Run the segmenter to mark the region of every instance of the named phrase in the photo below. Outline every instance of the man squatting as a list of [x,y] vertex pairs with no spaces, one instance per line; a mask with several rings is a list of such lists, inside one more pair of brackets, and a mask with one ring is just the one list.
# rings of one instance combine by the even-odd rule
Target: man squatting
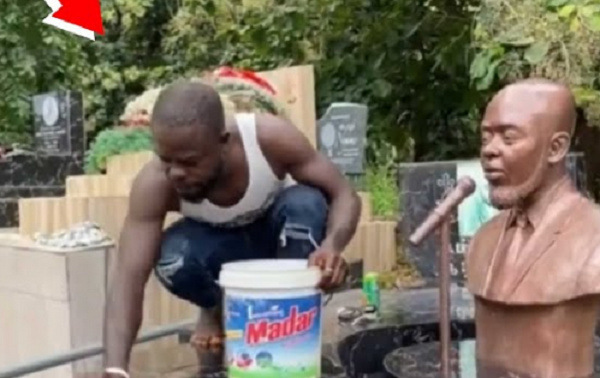
[[[164,89],[159,96],[152,113],[151,125],[156,157],[139,172],[132,186],[128,213],[119,239],[119,249],[111,279],[106,304],[104,335],[106,378],[126,377],[132,346],[141,324],[144,288],[152,270],[169,292],[198,306],[200,314],[193,340],[197,348],[218,349],[224,341],[221,320],[221,290],[216,281],[223,263],[244,259],[287,258],[308,259],[310,265],[319,267],[324,274],[320,286],[326,291],[336,287],[346,279],[347,267],[341,253],[354,235],[361,212],[361,201],[352,186],[329,160],[313,148],[300,131],[287,120],[268,114],[238,114],[227,120],[219,95],[211,86],[199,82],[179,81]],[[184,216],[163,232],[164,217],[171,211],[178,211]]]

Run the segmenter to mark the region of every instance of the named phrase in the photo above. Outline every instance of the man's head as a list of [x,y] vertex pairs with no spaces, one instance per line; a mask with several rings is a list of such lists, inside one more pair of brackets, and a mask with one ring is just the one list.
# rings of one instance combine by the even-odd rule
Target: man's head
[[201,201],[214,187],[222,175],[224,160],[224,148],[229,136],[225,128],[225,119],[223,107],[218,93],[210,86],[196,81],[178,81],[162,90],[153,109],[151,124],[155,145],[156,152],[164,164],[167,176],[181,197],[190,201]]
[[540,189],[552,184],[566,174],[565,158],[568,151],[576,120],[575,104],[572,94],[566,86],[543,79],[528,79],[507,86],[496,95],[487,107],[481,127],[482,134],[481,157],[482,166],[490,186],[490,200],[496,208],[509,208],[528,200]]

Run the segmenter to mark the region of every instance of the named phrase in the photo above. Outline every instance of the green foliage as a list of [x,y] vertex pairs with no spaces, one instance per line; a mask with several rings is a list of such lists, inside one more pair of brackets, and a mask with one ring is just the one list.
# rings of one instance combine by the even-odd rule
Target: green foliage
[[399,212],[399,192],[396,181],[395,170],[390,170],[385,167],[379,166],[371,166],[366,171],[364,179],[365,185],[365,190],[370,193],[373,213],[374,216],[386,219],[396,219]]
[[469,1],[412,1],[402,0],[376,2],[352,1],[328,1],[334,11],[318,10],[326,15],[320,20],[322,40],[321,47],[322,60],[318,66],[318,103],[322,108],[332,101],[350,101],[363,102],[369,105],[371,125],[368,136],[374,147],[381,141],[387,141],[395,147],[400,158],[413,157],[418,160],[447,159],[473,155],[475,134],[470,126],[468,117],[478,95],[472,90],[467,76],[468,64],[466,59],[470,37]]
[[0,94],[0,133],[8,133],[14,138],[15,134],[23,134],[17,139],[28,138],[25,134],[30,133],[32,124],[30,96],[42,91],[63,89],[75,84],[79,74],[87,64],[82,49],[85,44],[74,38],[65,38],[65,33],[40,23],[49,13],[49,9],[44,2],[25,0],[23,1],[3,1],[0,16]]
[[0,132],[0,147],[8,147],[17,146],[21,148],[30,149],[33,143],[33,139],[31,135],[25,133],[5,131],[6,132]]
[[[0,17],[0,49],[6,53],[0,59],[0,132],[28,134],[31,126],[29,95],[55,89],[75,89],[84,92],[87,128],[95,133],[116,124],[127,102],[149,88],[156,87],[182,76],[199,76],[205,71],[225,64],[259,71],[294,64],[314,64],[316,72],[318,110],[320,114],[332,101],[354,101],[369,104],[370,116],[368,160],[372,164],[387,161],[387,151],[393,151],[395,160],[430,160],[474,156],[477,146],[476,123],[486,94],[500,83],[531,75],[562,79],[573,85],[579,103],[586,107],[588,117],[593,124],[600,120],[598,65],[600,54],[600,6],[596,0],[481,0],[385,0],[366,2],[362,0],[267,0],[263,1],[217,0],[108,0],[101,2],[106,35],[92,42],[40,23],[50,10],[41,2],[28,0],[6,4]],[[469,59],[472,46],[475,54]]]
[[476,26],[474,32],[476,54],[471,64],[470,75],[478,90],[493,90],[499,84],[526,77],[544,77],[565,82],[573,88],[577,101],[586,111],[586,115],[592,124],[600,125],[600,88],[598,80],[598,63],[600,59],[600,3],[596,0],[483,0],[476,14]]
[[151,134],[148,128],[137,127],[135,128],[116,128],[104,130],[98,134],[86,155],[85,162],[85,170],[87,174],[97,173],[101,173],[105,171],[108,158],[116,155],[135,152],[151,150],[153,146]]
[[155,87],[182,76],[199,76],[201,72],[222,65],[261,70],[296,64],[314,64],[317,76],[317,100],[320,114],[331,101],[355,101],[368,104],[370,108],[369,140],[384,140],[393,145],[401,157],[412,156],[416,159],[449,158],[474,154],[475,137],[470,117],[478,95],[470,86],[467,54],[470,38],[469,4],[478,0],[384,0],[368,2],[361,0],[276,0],[254,1],[224,0],[108,0],[101,2],[106,35],[92,42],[39,23],[50,11],[42,2],[27,0],[6,6],[0,18],[0,47],[11,54],[0,59],[0,85],[7,97],[0,99],[0,126],[21,131],[28,125],[28,95],[60,88],[79,89],[85,94],[86,126],[95,133],[116,124],[127,102],[148,88]]

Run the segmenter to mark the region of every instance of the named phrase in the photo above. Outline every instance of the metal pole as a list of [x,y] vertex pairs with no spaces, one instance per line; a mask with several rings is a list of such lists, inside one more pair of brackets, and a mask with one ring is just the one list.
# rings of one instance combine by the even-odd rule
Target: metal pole
[[[99,344],[74,350],[64,353],[29,362],[22,365],[10,368],[6,370],[0,371],[0,378],[14,378],[51,368],[86,358],[101,354],[105,351],[102,344]],[[183,322],[160,327],[150,331],[140,336],[135,342],[135,344],[143,343],[164,337],[174,335],[195,324],[197,320],[188,320]]]
[[439,310],[440,348],[441,372],[443,378],[450,378],[451,374],[450,361],[450,345],[451,341],[450,326],[450,235],[450,223],[446,216],[441,225],[441,233],[440,237],[441,245],[439,257],[440,286],[439,291]]

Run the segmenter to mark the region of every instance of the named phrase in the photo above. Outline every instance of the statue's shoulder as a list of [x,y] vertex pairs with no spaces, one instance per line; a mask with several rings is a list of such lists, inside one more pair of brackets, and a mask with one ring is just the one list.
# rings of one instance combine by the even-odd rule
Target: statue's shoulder
[[586,215],[587,219],[593,221],[600,228],[600,205],[596,203],[591,199],[587,197],[581,196],[582,206],[581,205],[582,212]]
[[594,239],[600,241],[600,238],[594,236],[600,236],[600,206],[590,199],[579,194],[579,206],[574,207],[570,217],[571,219],[570,226],[569,228],[582,236],[595,237]]
[[571,220],[558,244],[562,247],[562,251],[568,250],[572,250],[572,256],[569,262],[577,268],[574,288],[575,292],[574,296],[580,296],[592,294],[596,295],[600,294],[600,206],[588,198],[581,196],[579,205],[570,216]]
[[471,243],[475,243],[479,240],[485,240],[498,234],[502,229],[505,225],[510,212],[505,210],[498,213],[482,225],[473,236]]

